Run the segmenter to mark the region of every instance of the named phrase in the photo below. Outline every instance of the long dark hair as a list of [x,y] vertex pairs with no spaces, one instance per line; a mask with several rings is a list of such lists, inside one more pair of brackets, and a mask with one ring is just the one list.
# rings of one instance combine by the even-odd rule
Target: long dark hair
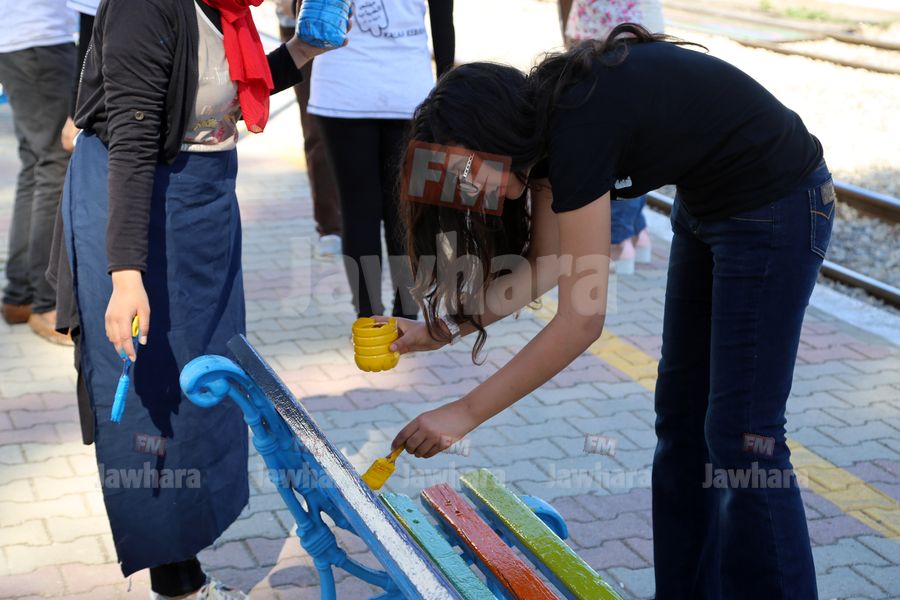
[[[674,40],[662,35],[652,34],[639,25],[627,23],[615,27],[604,41],[586,41],[565,52],[548,55],[527,75],[511,66],[480,62],[462,65],[446,73],[415,112],[408,140],[458,146],[474,151],[510,156],[512,172],[527,184],[523,174],[546,155],[551,117],[563,94],[573,85],[589,77],[596,62],[611,67],[625,60],[630,44]],[[443,329],[436,327],[437,316],[444,310],[459,324],[469,323],[479,332],[471,355],[475,362],[487,338],[480,316],[482,308],[481,295],[490,282],[508,270],[503,267],[491,274],[495,258],[510,255],[524,256],[529,249],[531,224],[529,199],[506,201],[501,215],[408,201],[400,204],[407,237],[407,249],[415,279],[413,295],[422,306],[429,333],[434,339],[446,341]],[[468,257],[477,268],[452,273],[451,278],[439,276],[455,257]],[[454,253],[446,250],[455,243]]]

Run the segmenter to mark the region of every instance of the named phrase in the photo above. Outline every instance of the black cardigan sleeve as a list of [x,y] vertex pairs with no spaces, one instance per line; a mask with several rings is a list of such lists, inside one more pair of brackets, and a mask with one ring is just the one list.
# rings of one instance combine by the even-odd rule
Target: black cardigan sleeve
[[453,0],[428,0],[433,50],[438,78],[452,68],[455,60],[455,30],[453,20]]
[[153,0],[143,0],[139,2],[108,2],[102,40],[102,68],[109,150],[107,250],[109,272],[126,269],[146,270],[147,244],[150,209],[155,171],[160,152],[164,114],[169,84],[172,73],[176,27]]

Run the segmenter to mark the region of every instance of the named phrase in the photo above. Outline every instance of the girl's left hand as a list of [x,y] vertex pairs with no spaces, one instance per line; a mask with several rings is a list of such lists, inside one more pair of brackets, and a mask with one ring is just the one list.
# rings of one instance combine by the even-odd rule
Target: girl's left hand
[[[317,56],[334,49],[330,48],[321,48],[308,44],[302,40],[296,35],[285,44],[294,61],[295,65],[299,69],[305,64]],[[347,33],[349,33],[353,26],[353,18],[348,21]],[[347,46],[349,42],[349,37],[347,37],[341,47]]]
[[458,400],[435,409],[423,413],[408,423],[397,435],[392,443],[392,449],[404,446],[407,452],[421,458],[429,458],[447,449],[454,443],[460,440],[481,423],[463,400]]

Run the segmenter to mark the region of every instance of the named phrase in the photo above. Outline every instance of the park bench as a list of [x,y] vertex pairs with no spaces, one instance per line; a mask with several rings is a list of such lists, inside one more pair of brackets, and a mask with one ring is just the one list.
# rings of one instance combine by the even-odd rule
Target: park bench
[[[239,405],[253,434],[253,444],[266,463],[269,476],[296,522],[296,533],[319,575],[322,599],[336,599],[334,572],[335,566],[383,590],[373,599],[522,599],[567,598],[609,600],[621,597],[563,541],[568,535],[566,524],[556,509],[536,497],[514,495],[486,469],[476,470],[462,476],[460,481],[467,500],[446,483],[423,489],[421,506],[434,518],[430,520],[410,497],[393,493],[374,494],[362,481],[344,455],[331,444],[311,416],[243,336],[237,336],[227,343],[236,360],[210,355],[196,358],[183,369],[180,384],[189,401],[208,408],[227,398]],[[372,569],[347,556],[323,514],[337,527],[349,531],[363,540],[384,569]]]

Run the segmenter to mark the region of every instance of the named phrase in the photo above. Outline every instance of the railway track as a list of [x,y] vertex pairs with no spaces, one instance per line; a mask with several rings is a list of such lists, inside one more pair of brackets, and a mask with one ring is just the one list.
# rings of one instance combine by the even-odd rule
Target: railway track
[[856,186],[845,182],[834,181],[835,189],[838,200],[868,215],[890,223],[900,223],[900,199]]
[[[821,60],[848,67],[900,76],[900,44],[884,40],[859,35],[850,28],[842,25],[804,22],[730,10],[706,7],[701,5],[667,1],[665,7],[667,25],[671,27],[727,37],[745,46],[763,49],[783,54]],[[792,44],[799,42],[813,42],[830,40],[844,44],[868,47],[881,52],[897,52],[897,61],[890,60],[880,64],[859,61],[806,49],[796,48]]]
[[[825,277],[852,287],[862,289],[872,296],[879,299],[896,308],[900,308],[900,289],[859,272],[828,260],[824,260],[821,271]],[[900,221],[900,200],[872,192],[847,184],[839,184],[836,181],[835,186],[839,201],[850,203],[859,201],[860,205],[871,206],[878,205],[880,210],[893,211],[892,216],[894,223]],[[648,197],[648,205],[666,214],[671,213],[674,199],[659,192],[649,192]]]

